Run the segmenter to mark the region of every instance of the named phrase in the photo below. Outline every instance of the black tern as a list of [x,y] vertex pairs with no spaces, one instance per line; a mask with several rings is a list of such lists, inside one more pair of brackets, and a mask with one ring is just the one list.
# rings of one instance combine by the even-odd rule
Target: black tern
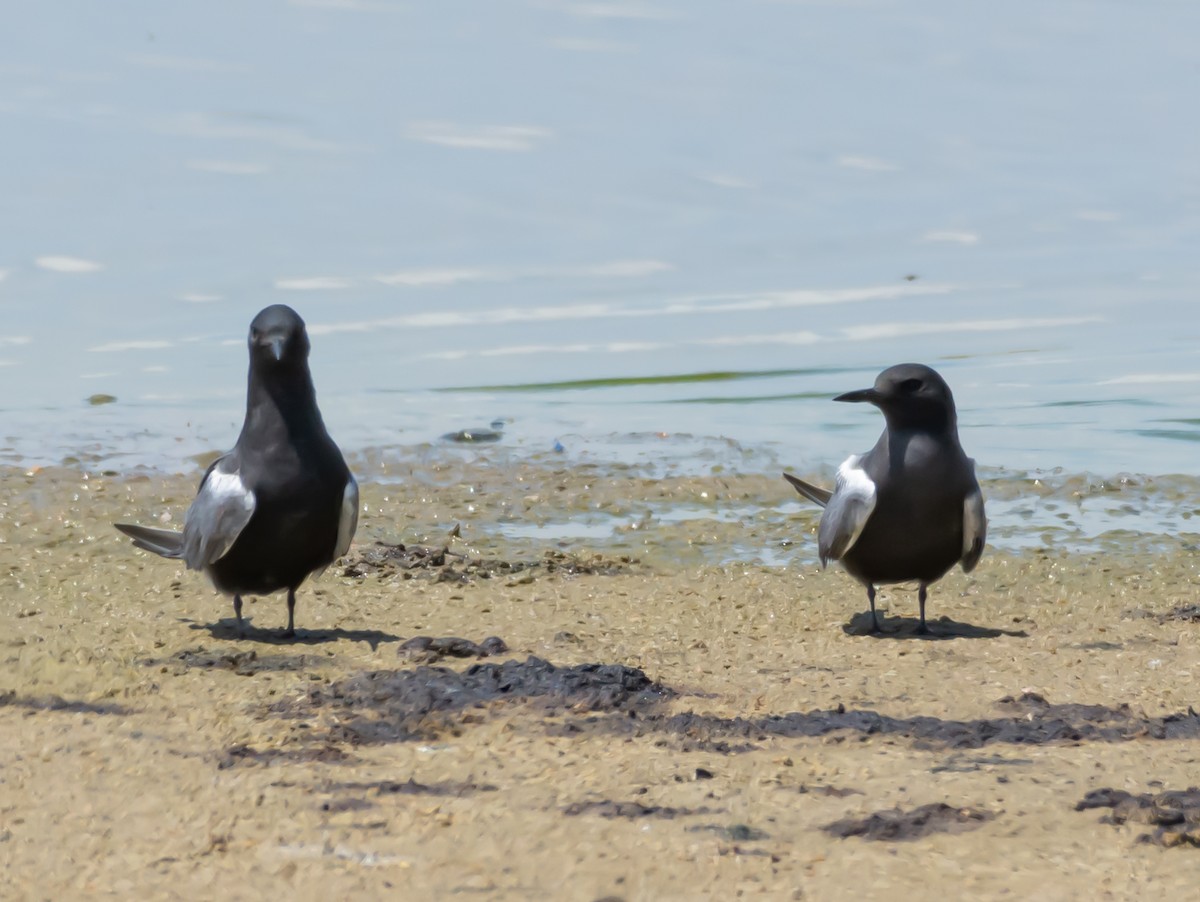
[[308,365],[310,345],[303,319],[285,304],[264,308],[251,323],[248,342],[250,360],[245,421],[234,448],[210,465],[187,512],[182,532],[121,523],[114,525],[138,547],[170,559],[182,559],[188,568],[206,572],[219,592],[232,596],[239,630],[243,630],[242,595],[267,595],[287,589],[288,624],[285,636],[294,636],[295,591],[309,575],[323,570],[348,550],[358,519],[358,487],[340,451],[325,429]]
[[978,564],[987,537],[984,503],[972,460],[963,451],[958,438],[955,406],[949,386],[935,370],[919,364],[901,364],[882,371],[872,388],[841,394],[834,401],[872,403],[882,411],[887,424],[875,446],[863,455],[852,455],[839,467],[833,493],[784,473],[785,478],[804,496],[824,508],[818,531],[818,549],[822,567],[830,560],[840,561],[848,572],[866,587],[875,632],[881,629],[875,607],[876,585],[913,581],[919,582],[920,633],[928,632],[925,619],[926,589],[959,562],[966,573]]

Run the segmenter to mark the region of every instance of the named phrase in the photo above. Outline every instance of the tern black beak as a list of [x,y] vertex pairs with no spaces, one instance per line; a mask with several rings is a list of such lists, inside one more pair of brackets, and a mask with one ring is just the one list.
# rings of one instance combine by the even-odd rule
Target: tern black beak
[[871,388],[848,392],[837,396],[833,400],[839,402],[869,402],[877,405],[881,399],[881,395],[876,389]]
[[283,336],[277,336],[269,339],[268,342],[271,354],[275,361],[280,361],[283,355],[285,340]]

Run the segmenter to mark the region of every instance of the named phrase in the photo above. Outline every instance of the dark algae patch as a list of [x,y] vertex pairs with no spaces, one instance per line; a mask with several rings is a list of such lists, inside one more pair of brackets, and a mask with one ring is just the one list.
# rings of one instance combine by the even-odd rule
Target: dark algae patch
[[[1116,742],[1142,738],[1162,739],[1193,738],[1200,735],[1200,718],[1193,711],[1159,718],[1147,718],[1136,715],[1127,705],[1114,708],[1097,705],[1052,705],[1039,695],[1028,693],[1018,698],[1005,697],[996,704],[1013,716],[962,721],[923,716],[908,718],[896,718],[869,711],[837,710],[767,717],[757,722],[727,722],[733,732],[751,736],[757,728],[763,736],[822,736],[844,731],[848,734],[897,736],[928,747],[977,748],[996,743],[1028,745],[1093,741]],[[686,721],[692,715],[681,715],[676,727],[686,730],[692,726]]]
[[[650,679],[642,670],[624,665],[591,663],[562,667],[532,655],[524,661],[475,662],[462,671],[424,664],[407,669],[365,671],[331,684],[314,683],[299,700],[275,703],[273,712],[297,720],[330,711],[335,725],[326,740],[354,744],[414,740],[449,732],[457,736],[464,726],[482,722],[494,705],[522,705],[553,736],[603,735],[645,739],[686,750],[730,755],[752,751],[771,739],[822,738],[828,743],[904,740],[919,749],[956,752],[996,745],[1028,746],[1200,739],[1200,716],[1193,710],[1149,718],[1127,705],[1055,705],[1033,692],[998,700],[999,717],[957,720],[929,716],[895,717],[867,709],[837,708],[748,718],[663,710],[663,703],[679,696],[674,690]],[[401,648],[401,654],[425,661],[490,654],[489,643],[503,642],[494,636],[478,644],[465,639],[417,637]],[[933,771],[976,771],[982,766],[1029,763],[1025,760],[953,758]],[[695,779],[707,779],[714,771],[700,767]],[[254,666],[251,661],[219,666]]]
[[[997,744],[1016,745],[1076,744],[1200,738],[1200,716],[1194,710],[1158,717],[1143,717],[1128,706],[1054,705],[1035,693],[1003,698],[996,704],[1007,716],[962,721],[926,716],[899,718],[872,711],[838,708],[752,718],[662,712],[660,703],[677,696],[674,691],[649,679],[642,670],[621,665],[583,664],[563,668],[531,655],[525,662],[477,663],[460,672],[436,666],[366,672],[331,685],[312,687],[305,698],[280,712],[299,717],[323,709],[336,709],[347,740],[356,743],[415,739],[481,719],[470,712],[448,720],[447,715],[483,708],[495,702],[528,703],[542,716],[568,714],[567,719],[545,724],[550,734],[563,736],[597,734],[674,739],[683,749],[730,754],[752,751],[770,738],[827,738],[835,742],[866,741],[876,738],[902,739],[926,750],[975,749]],[[1025,763],[986,759],[965,766],[957,760],[934,770],[978,770],[978,764]],[[453,655],[470,652],[470,640],[447,639]],[[413,649],[418,656],[432,653],[423,638]]]
[[864,818],[848,818],[839,820],[822,827],[824,831],[839,838],[858,837],[869,840],[894,842],[915,840],[936,833],[960,833],[975,829],[995,817],[994,813],[982,809],[966,807],[955,807],[942,802],[921,806],[908,812],[898,809],[876,812]]
[[1192,787],[1185,790],[1167,791],[1156,793],[1134,794],[1121,790],[1106,788],[1090,791],[1074,808],[1078,811],[1099,808],[1108,808],[1112,811],[1101,820],[1117,827],[1126,823],[1147,825],[1154,828],[1152,832],[1140,834],[1137,841],[1168,847],[1188,846],[1200,848],[1200,789]]
[[995,744],[1030,745],[1189,739],[1200,738],[1200,716],[1192,710],[1160,717],[1144,717],[1126,705],[1114,707],[1072,704],[1054,705],[1033,692],[1016,697],[1006,696],[996,703],[1005,716],[970,720],[955,720],[926,716],[899,718],[868,710],[849,710],[840,704],[836,709],[792,713],[754,718],[728,717],[690,712],[671,714],[649,712],[638,718],[576,718],[564,727],[564,732],[590,732],[607,730],[638,735],[657,733],[677,737],[685,749],[712,751],[725,754],[751,750],[771,737],[800,738],[828,737],[833,741],[866,741],[875,737],[904,739],[923,749],[973,749]]
[[323,710],[336,711],[337,731],[343,739],[355,744],[417,739],[481,719],[477,711],[495,703],[532,705],[540,714],[554,714],[566,709],[629,713],[652,707],[675,693],[650,679],[642,670],[621,665],[592,663],[560,667],[532,655],[524,661],[511,660],[501,663],[475,663],[462,672],[443,667],[419,666],[410,670],[381,670],[365,672],[327,686],[312,687],[302,700],[280,705],[279,712],[303,718]]

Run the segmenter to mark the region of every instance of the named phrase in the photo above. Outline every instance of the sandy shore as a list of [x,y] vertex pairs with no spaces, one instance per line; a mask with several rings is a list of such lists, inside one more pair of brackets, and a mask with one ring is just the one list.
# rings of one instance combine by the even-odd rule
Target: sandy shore
[[[231,607],[196,574],[135,550],[108,525],[115,519],[180,522],[196,478],[100,476],[62,470],[0,473],[0,762],[0,881],[4,897],[260,898],[283,891],[296,898],[680,899],[729,898],[1132,898],[1194,892],[1197,854],[1178,823],[1152,843],[1138,839],[1159,829],[1143,813],[1120,825],[1101,822],[1109,808],[1075,810],[1089,792],[1105,788],[1152,794],[1199,784],[1200,720],[1189,713],[1200,668],[1200,624],[1187,619],[1200,580],[1192,551],[1168,537],[1163,554],[988,553],[975,575],[951,574],[930,595],[937,640],[914,638],[915,592],[886,591],[887,635],[861,635],[863,594],[844,574],[798,563],[786,568],[717,563],[695,549],[757,532],[743,520],[631,533],[625,550],[506,539],[501,526],[560,503],[578,510],[631,498],[700,495],[703,483],[550,471],[491,472],[485,467],[415,487],[366,482],[364,518],[349,563],[300,590],[297,642],[277,638],[286,616],[282,596],[249,602],[253,629],[242,639],[230,629]],[[504,639],[509,651],[485,659],[412,657],[399,652],[412,636]],[[829,824],[937,804],[925,833],[902,818],[865,824],[885,838],[841,837]],[[765,477],[727,478],[719,492],[741,505],[768,504],[786,488]],[[392,557],[376,541],[450,545],[444,563]],[[805,544],[816,516],[792,523],[797,543]],[[758,541],[780,544],[768,523]]]

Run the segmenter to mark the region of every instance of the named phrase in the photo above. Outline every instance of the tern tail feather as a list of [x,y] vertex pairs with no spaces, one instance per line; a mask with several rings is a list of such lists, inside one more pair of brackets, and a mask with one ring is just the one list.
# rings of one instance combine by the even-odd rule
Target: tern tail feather
[[142,549],[170,559],[180,559],[183,555],[183,540],[182,533],[175,531],[154,528],[131,524],[115,523],[117,529],[131,538],[135,546]]
[[832,492],[812,485],[787,473],[783,473],[784,478],[803,496],[822,507],[826,506],[832,496]]

